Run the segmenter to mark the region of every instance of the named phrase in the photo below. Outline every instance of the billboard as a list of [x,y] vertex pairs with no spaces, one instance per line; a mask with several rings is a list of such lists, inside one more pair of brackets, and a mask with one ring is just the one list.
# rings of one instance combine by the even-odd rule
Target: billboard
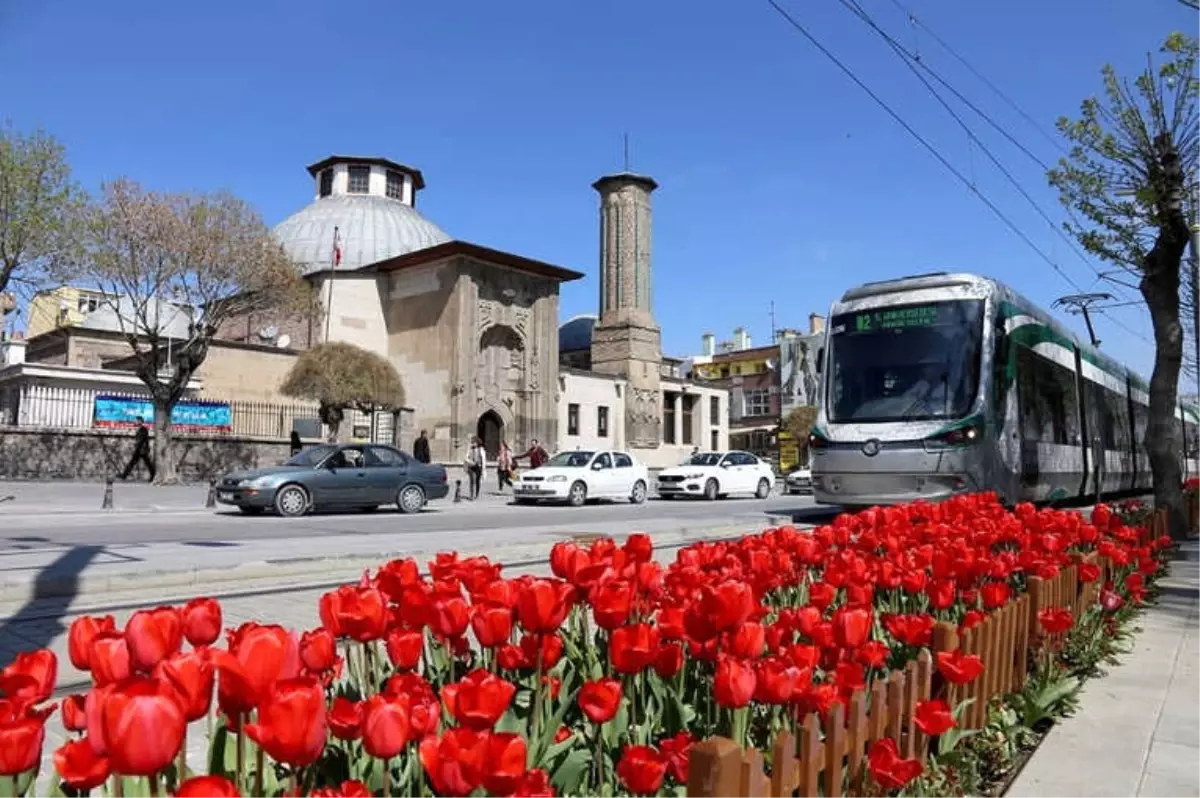
[[[132,428],[137,426],[139,417],[148,424],[152,424],[154,417],[154,409],[150,398],[104,395],[97,395],[94,401],[93,426],[103,428]],[[171,417],[171,426],[179,431],[198,432],[232,432],[232,412],[228,403],[184,400],[174,406]]]
[[819,398],[819,379],[817,371],[817,358],[824,344],[824,333],[818,334],[785,336],[780,339],[780,360],[779,364],[780,382],[780,403],[781,417],[786,417],[792,408],[798,406],[817,406]]

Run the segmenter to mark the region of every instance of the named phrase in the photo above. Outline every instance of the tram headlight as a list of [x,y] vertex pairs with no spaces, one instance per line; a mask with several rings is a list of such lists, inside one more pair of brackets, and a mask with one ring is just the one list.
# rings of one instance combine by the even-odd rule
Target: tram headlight
[[947,432],[937,436],[933,440],[940,444],[952,446],[969,445],[978,441],[982,436],[982,432],[981,428],[975,425],[968,425]]
[[825,438],[813,430],[808,437],[808,444],[810,449],[819,449],[824,447],[829,442]]

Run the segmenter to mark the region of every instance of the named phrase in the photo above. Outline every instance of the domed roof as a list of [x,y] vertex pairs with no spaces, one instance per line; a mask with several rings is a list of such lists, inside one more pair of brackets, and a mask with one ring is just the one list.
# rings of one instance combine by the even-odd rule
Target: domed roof
[[589,349],[591,345],[593,328],[597,321],[597,317],[593,315],[580,315],[569,320],[561,325],[559,331],[559,346],[560,352],[569,352]]
[[337,227],[342,253],[340,268],[355,269],[384,260],[451,241],[448,235],[406,203],[385,197],[362,194],[336,194],[320,198],[278,224],[273,232],[291,258],[300,265],[304,275],[331,268],[335,227]]

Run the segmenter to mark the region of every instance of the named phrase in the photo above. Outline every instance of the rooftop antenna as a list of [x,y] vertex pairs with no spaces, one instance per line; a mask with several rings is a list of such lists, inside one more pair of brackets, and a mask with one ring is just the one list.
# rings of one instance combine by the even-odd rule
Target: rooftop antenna
[[629,138],[628,133],[624,133],[623,138],[624,170],[627,174],[630,170],[629,143]]
[[769,314],[770,318],[771,338],[772,343],[776,340],[776,327],[775,314],[774,301],[771,299]]
[[1064,308],[1070,313],[1082,315],[1088,331],[1092,346],[1099,349],[1101,341],[1096,337],[1089,312],[1093,305],[1098,302],[1110,301],[1114,298],[1109,293],[1085,293],[1065,296],[1055,301],[1052,306],[1056,308]]

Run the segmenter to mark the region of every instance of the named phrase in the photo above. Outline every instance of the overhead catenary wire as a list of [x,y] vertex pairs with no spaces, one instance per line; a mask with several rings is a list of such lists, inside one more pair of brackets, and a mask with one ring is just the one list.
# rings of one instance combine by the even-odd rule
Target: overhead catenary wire
[[826,47],[810,31],[775,0],[766,1],[797,31],[858,86],[898,124],[930,153],[948,171],[961,182],[1014,234],[1059,274],[1077,291],[1082,291],[1081,287],[994,203],[933,145],[917,131],[884,100],[877,94],[848,66]]

